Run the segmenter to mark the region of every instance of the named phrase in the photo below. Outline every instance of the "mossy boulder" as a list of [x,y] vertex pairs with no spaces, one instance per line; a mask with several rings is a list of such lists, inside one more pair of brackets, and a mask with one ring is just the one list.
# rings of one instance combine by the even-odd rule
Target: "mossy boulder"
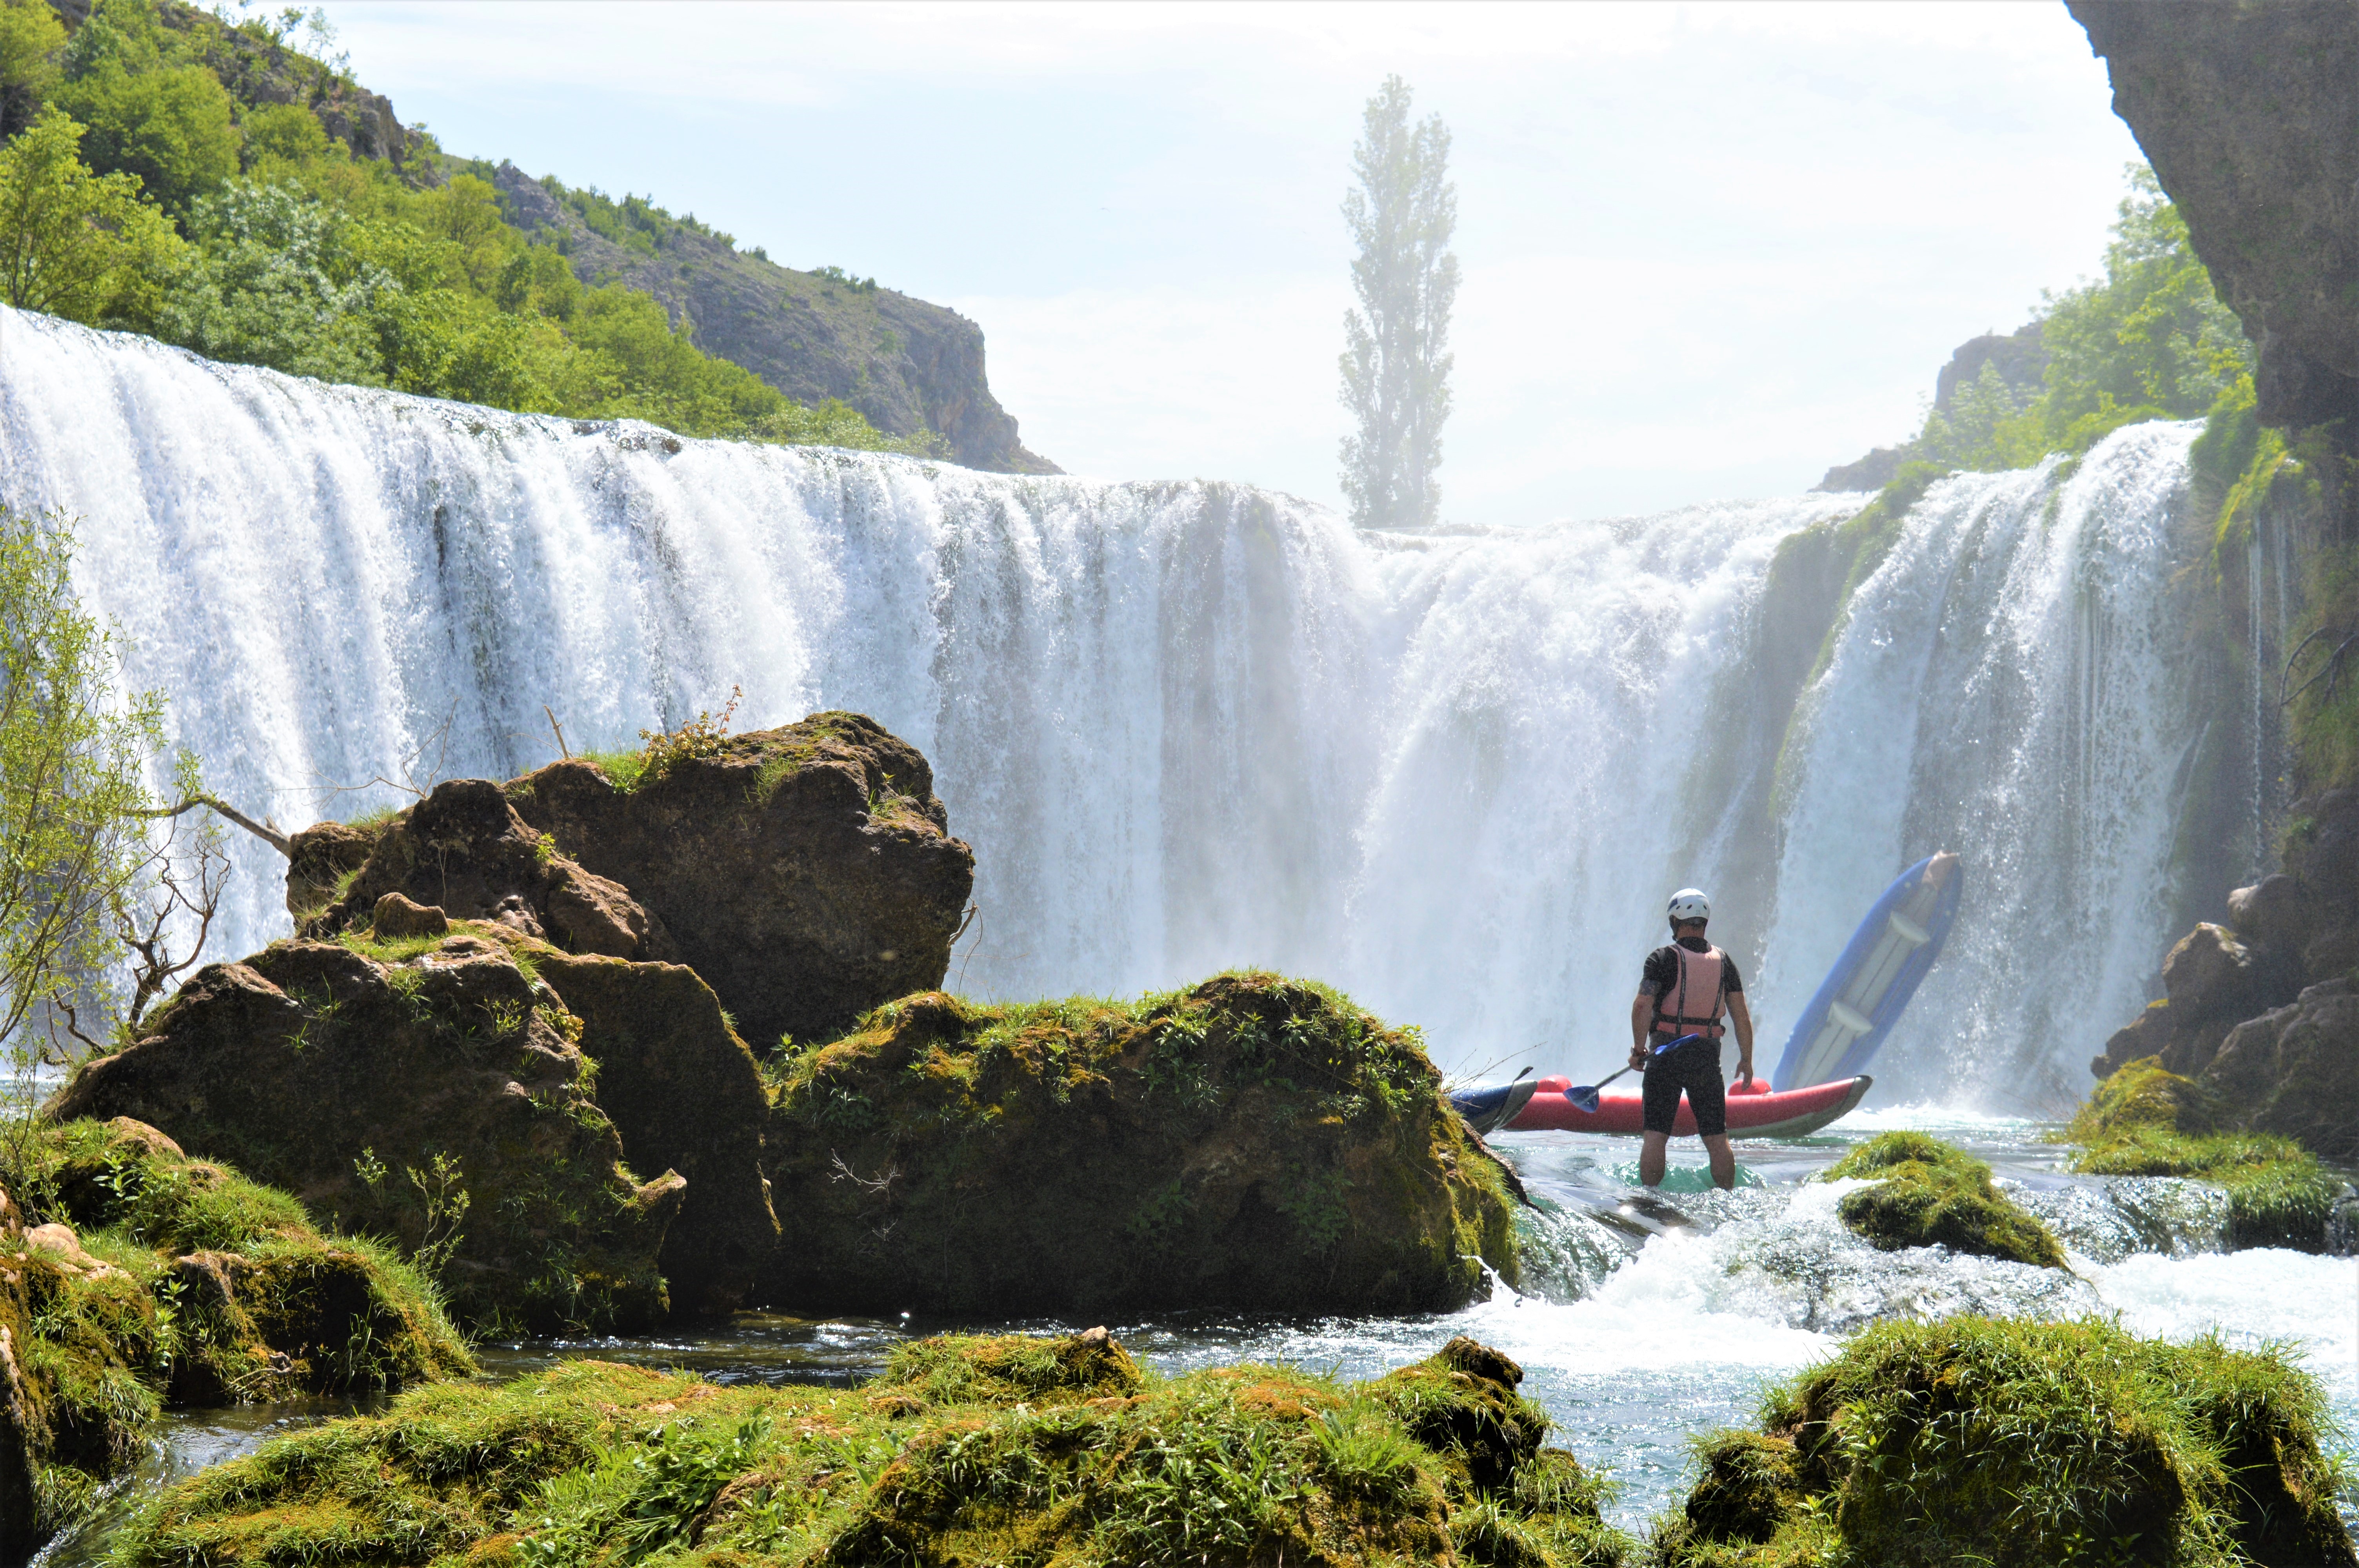
[[2289,1138],[2259,1133],[2210,1130],[2222,1119],[2221,1097],[2204,1082],[2170,1072],[2155,1057],[2126,1064],[2100,1084],[2063,1134],[2066,1141],[2081,1145],[2071,1162],[2076,1173],[2111,1176],[2172,1176],[2197,1179],[2225,1188],[2229,1201],[2229,1243],[2234,1247],[2278,1247],[2314,1251],[2325,1247],[2331,1217],[2347,1187],[2321,1167],[2316,1156]]
[[1861,1179],[1875,1184],[1844,1195],[1836,1209],[1844,1225],[1882,1250],[1941,1244],[1954,1251],[2055,1268],[2064,1267],[2063,1248],[2043,1222],[1996,1190],[1986,1164],[1938,1140],[1914,1131],[1893,1131],[1870,1139],[1822,1172],[1820,1180]]
[[86,1064],[44,1110],[52,1119],[130,1117],[160,1129],[185,1149],[287,1189],[348,1234],[386,1236],[408,1253],[436,1256],[455,1309],[474,1322],[540,1328],[648,1325],[667,1310],[657,1255],[686,1190],[676,1173],[641,1183],[625,1163],[620,1136],[592,1097],[592,1066],[577,1044],[582,1026],[509,952],[507,929],[455,924],[440,937],[280,943],[240,964],[208,966],[147,1022],[132,1045]]
[[560,762],[506,786],[519,816],[591,872],[618,881],[661,921],[684,960],[711,985],[747,1038],[766,1050],[786,1036],[818,1041],[846,1028],[864,1011],[889,1000],[940,985],[973,881],[973,854],[950,832],[925,756],[865,716],[826,711],[786,728],[732,736],[672,737],[640,753]]
[[[334,898],[304,918],[299,928],[307,935],[329,939],[348,929],[374,928],[375,913],[392,897],[395,908],[440,911],[445,918],[493,922],[572,952],[661,960],[678,957],[669,935],[625,888],[558,854],[554,843],[517,816],[497,783],[462,779],[439,784],[426,798],[384,823],[367,840],[367,855],[356,874],[340,878]],[[332,854],[351,855],[351,838],[310,831],[290,848],[288,902],[315,882]]]
[[214,1405],[318,1394],[383,1392],[473,1373],[474,1365],[427,1280],[377,1244],[321,1236],[293,1198],[212,1162],[190,1159],[156,1130],[129,1120],[16,1126],[7,1136],[9,1163],[29,1225],[0,1196],[0,1554],[17,1559],[97,1503],[109,1482],[147,1454],[158,1411],[167,1402]]
[[[904,1346],[882,1377],[861,1389],[718,1387],[687,1376],[581,1360],[494,1390],[422,1390],[385,1412],[296,1433],[185,1483],[142,1510],[117,1540],[120,1564],[461,1561],[488,1568],[550,1562],[627,1562],[658,1555],[684,1568],[754,1562],[1074,1564],[1406,1562],[1561,1567],[1628,1562],[1635,1544],[1601,1518],[1602,1486],[1567,1453],[1538,1446],[1547,1422],[1489,1373],[1514,1366],[1468,1341],[1392,1379],[1348,1386],[1290,1368],[1239,1365],[1167,1379],[1144,1369],[1102,1329],[1060,1338],[952,1337]],[[1472,1469],[1496,1479],[1487,1491],[1468,1484]]]
[[1484,1261],[1513,1281],[1517,1269],[1504,1171],[1440,1098],[1439,1078],[1412,1031],[1392,1028],[1317,984],[1249,971],[1127,1003],[1089,999],[1019,1006],[979,1005],[931,991],[879,1007],[851,1035],[784,1057],[766,1160],[787,1236],[763,1287],[770,1303],[800,1310],[1095,1314],[1167,1308],[1398,1313],[1455,1309],[1484,1291]]
[[1658,1526],[1657,1546],[1669,1568],[1800,1568],[1865,1563],[1899,1568],[1972,1562],[2013,1568],[2085,1562],[2224,1568],[2253,1562],[2278,1568],[2350,1568],[2355,1558],[2335,1509],[2338,1469],[2320,1447],[2332,1424],[2319,1386],[2278,1351],[2235,1352],[2211,1339],[2186,1345],[2139,1338],[2107,1322],[2052,1324],[1961,1316],[1936,1322],[1879,1324],[1766,1398],[1758,1433],[1718,1433],[1699,1443],[1703,1472],[1680,1512]]

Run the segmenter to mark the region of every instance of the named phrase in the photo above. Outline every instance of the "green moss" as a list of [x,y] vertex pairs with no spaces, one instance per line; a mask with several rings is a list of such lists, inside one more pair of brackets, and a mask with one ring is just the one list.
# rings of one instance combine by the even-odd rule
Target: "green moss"
[[2226,1189],[2229,1201],[2229,1241],[2234,1247],[2278,1247],[2319,1250],[2343,1183],[2323,1171],[2315,1156],[2290,1139],[2274,1135],[2207,1131],[2219,1118],[2215,1098],[2196,1081],[2169,1072],[2152,1057],[2125,1064],[2100,1084],[2061,1137],[2081,1146],[2071,1167],[2080,1173],[2112,1176],[2174,1176],[2202,1180]]
[[[2127,1063],[2101,1081],[2070,1124],[2064,1138],[2071,1142],[2095,1143],[2133,1128],[2164,1128],[2193,1133],[2208,1130],[2218,1116],[2214,1098],[2193,1080],[2163,1068],[2158,1057],[2148,1057]],[[2114,1173],[2189,1173],[2178,1172]]]
[[1844,1225],[1883,1250],[1939,1244],[1957,1251],[2055,1268],[2064,1267],[2063,1249],[2043,1222],[1996,1191],[1987,1165],[1924,1133],[1895,1130],[1872,1139],[1821,1173],[1820,1180],[1861,1179],[1876,1184],[1845,1195],[1836,1209]]
[[1448,1108],[1415,1032],[1387,1026],[1326,986],[1243,971],[1181,990],[1123,1001],[1088,997],[1027,1004],[979,1005],[934,991],[875,1008],[842,1039],[792,1050],[771,1064],[776,1105],[766,1164],[779,1210],[801,1216],[801,1239],[781,1255],[772,1295],[842,1309],[1093,1310],[1114,1303],[1292,1310],[1444,1310],[1480,1293],[1483,1260],[1512,1281],[1516,1263],[1505,1176]]
[[216,1163],[188,1159],[138,1123],[75,1121],[53,1126],[18,1124],[6,1139],[9,1186],[23,1198],[29,1225],[64,1224],[78,1232],[82,1254],[15,1245],[0,1255],[0,1325],[7,1325],[24,1379],[16,1388],[37,1498],[36,1533],[45,1535],[71,1522],[100,1499],[107,1484],[146,1453],[156,1416],[164,1402],[219,1405],[320,1393],[389,1390],[473,1373],[475,1367],[428,1281],[377,1244],[321,1236],[295,1199]]
[[[428,1389],[404,1397],[388,1412],[297,1433],[185,1483],[143,1510],[120,1536],[119,1564],[343,1562],[628,1563],[654,1554],[682,1566],[756,1562],[1120,1564],[1448,1560],[1545,1567],[1627,1562],[1635,1544],[1602,1520],[1603,1487],[1565,1452],[1538,1448],[1544,1420],[1473,1460],[1418,1435],[1486,1431],[1482,1419],[1452,1423],[1449,1400],[1492,1406],[1514,1392],[1455,1368],[1493,1355],[1454,1341],[1412,1426],[1373,1392],[1396,1378],[1352,1389],[1287,1368],[1243,1365],[1168,1379],[1145,1372],[1102,1333],[1058,1339],[959,1338],[905,1346],[887,1375],[864,1389],[717,1387],[690,1377],[581,1360],[496,1390]],[[1499,1478],[1487,1492],[1465,1485],[1472,1468]]]
[[2334,1508],[2341,1474],[2321,1447],[2331,1428],[2321,1390],[2281,1352],[2140,1339],[2106,1322],[2055,1324],[1957,1317],[1932,1324],[1888,1323],[1863,1331],[1833,1358],[1770,1393],[1756,1433],[1719,1433],[1701,1444],[1705,1471],[1682,1512],[1658,1528],[1665,1564],[1890,1564],[2165,1563],[2215,1568],[2256,1561],[2276,1564],[2348,1563],[2351,1551]]

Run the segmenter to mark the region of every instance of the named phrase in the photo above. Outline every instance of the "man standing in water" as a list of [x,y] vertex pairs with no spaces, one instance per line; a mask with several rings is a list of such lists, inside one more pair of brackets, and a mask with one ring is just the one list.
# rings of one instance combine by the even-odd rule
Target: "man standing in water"
[[[1704,938],[1711,910],[1705,893],[1690,887],[1672,895],[1668,912],[1674,942],[1649,953],[1631,1015],[1634,1040],[1629,1065],[1644,1069],[1644,1141],[1640,1162],[1641,1183],[1654,1188],[1664,1180],[1667,1147],[1683,1090],[1707,1152],[1713,1183],[1723,1190],[1734,1184],[1734,1160],[1725,1131],[1725,1101],[1720,1054],[1723,1011],[1734,1021],[1740,1054],[1739,1082],[1749,1087],[1753,1076],[1753,1025],[1734,962]],[[1655,1054],[1666,1043],[1691,1033],[1700,1037]]]

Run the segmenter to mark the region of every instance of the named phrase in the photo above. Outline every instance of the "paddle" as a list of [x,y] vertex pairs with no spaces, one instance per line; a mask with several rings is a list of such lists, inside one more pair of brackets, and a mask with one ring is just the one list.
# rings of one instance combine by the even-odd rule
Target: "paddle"
[[[1603,1087],[1634,1069],[1626,1065],[1599,1081],[1597,1086],[1581,1086],[1570,1087],[1565,1091],[1565,1098],[1586,1114],[1594,1114],[1599,1108],[1600,1091]],[[1690,1033],[1654,1047],[1649,1054],[1656,1054],[1702,1037],[1700,1033]]]

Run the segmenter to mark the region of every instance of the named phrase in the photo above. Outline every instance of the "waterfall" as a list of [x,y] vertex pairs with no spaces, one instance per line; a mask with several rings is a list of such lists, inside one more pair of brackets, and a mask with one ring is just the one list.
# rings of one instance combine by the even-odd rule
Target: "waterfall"
[[[1747,960],[1765,1067],[1853,923],[1905,860],[1947,844],[1975,879],[1957,937],[1881,1067],[1913,1090],[2082,1061],[2133,1009],[2164,937],[2173,763],[2193,729],[2159,601],[2169,574],[2167,516],[2185,481],[2188,427],[2122,431],[2078,467],[1945,481],[1855,594],[1796,710],[1752,713],[1751,776],[1779,765],[1776,817],[1705,780],[1700,761],[1746,682],[1779,543],[1855,513],[1861,497],[1812,495],[1520,530],[1360,535],[1322,508],[1242,485],[995,477],[898,457],[680,440],[642,425],[575,425],[209,363],[152,342],[0,310],[0,501],[79,518],[78,587],[130,639],[132,680],[169,695],[171,727],[223,796],[291,824],[399,804],[398,783],[521,772],[556,755],[545,704],[576,750],[621,748],[744,690],[739,729],[784,723],[821,707],[864,710],[928,753],[954,831],[975,846],[980,917],[951,979],[976,994],[1128,993],[1256,963],[1331,979],[1386,1016],[1421,1025],[1444,1065],[1603,1071],[1626,1048],[1628,1002],[1669,890],[1749,855],[1767,879],[1721,923]],[[220,957],[287,932],[275,856],[242,843]]]

